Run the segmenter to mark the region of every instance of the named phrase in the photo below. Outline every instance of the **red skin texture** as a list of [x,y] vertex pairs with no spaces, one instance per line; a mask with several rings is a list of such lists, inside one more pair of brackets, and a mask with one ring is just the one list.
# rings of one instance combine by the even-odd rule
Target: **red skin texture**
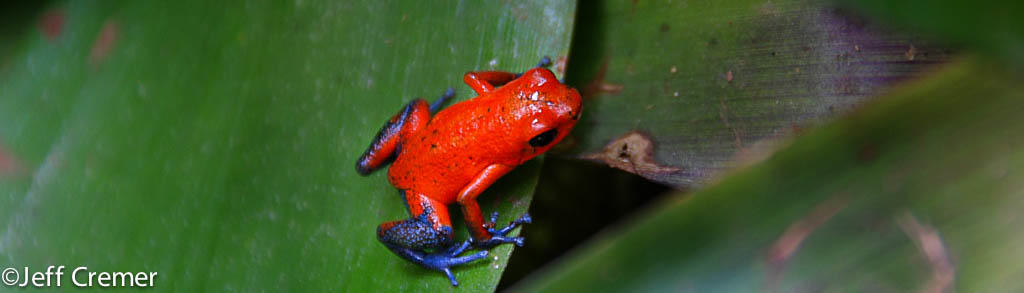
[[[451,226],[447,206],[459,202],[474,240],[479,241],[490,239],[476,197],[499,178],[521,164],[546,151],[563,139],[576,124],[581,110],[581,99],[578,91],[559,82],[552,72],[544,68],[534,68],[518,78],[508,72],[468,72],[464,79],[479,95],[475,98],[449,106],[431,117],[425,102],[414,102],[409,116],[395,133],[385,133],[378,139],[380,147],[374,149],[376,142],[364,157],[373,162],[371,169],[386,161],[384,157],[393,151],[398,151],[388,173],[389,180],[396,188],[406,191],[406,201],[413,217],[419,216],[427,206],[435,211],[429,218],[436,228]],[[556,137],[548,144],[538,147],[530,146],[531,138],[553,129],[558,131]],[[403,113],[399,113],[391,120],[394,124]]]
[[[533,70],[527,75],[493,91],[451,106],[434,115],[425,128],[412,134],[408,139],[403,139],[401,151],[388,172],[390,181],[395,187],[420,193],[446,204],[456,203],[458,193],[488,166],[498,164],[515,167],[544,152],[564,137],[577,121],[570,118],[579,112],[580,100],[569,93],[573,90],[559,83],[555,77],[548,72]],[[552,144],[539,148],[530,147],[528,140],[555,125],[560,125],[563,130]],[[541,101],[529,101],[529,96],[535,92],[556,102],[555,106],[543,107]],[[538,122],[536,128],[532,125],[535,118]]]

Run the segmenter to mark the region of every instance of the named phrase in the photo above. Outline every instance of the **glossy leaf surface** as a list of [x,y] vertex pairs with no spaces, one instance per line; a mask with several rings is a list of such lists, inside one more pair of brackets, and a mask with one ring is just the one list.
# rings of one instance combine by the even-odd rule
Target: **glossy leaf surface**
[[[385,121],[415,96],[433,100],[449,87],[457,88],[457,99],[472,98],[472,91],[461,83],[463,72],[480,69],[522,70],[533,66],[543,56],[566,56],[575,9],[573,1],[538,1],[490,3],[397,1],[306,1],[278,2],[228,1],[74,1],[56,4],[40,15],[58,15],[62,24],[55,33],[40,22],[31,22],[19,44],[6,48],[0,67],[0,164],[13,165],[0,175],[0,264],[45,269],[46,265],[86,266],[95,271],[159,271],[155,288],[168,291],[452,291],[442,273],[429,271],[398,258],[378,243],[374,232],[378,223],[408,217],[402,202],[381,171],[365,178],[357,175],[353,164]],[[534,161],[508,175],[481,197],[484,211],[502,211],[501,222],[512,219],[528,209],[540,162]],[[464,290],[492,291],[513,248],[505,245],[492,250],[493,258],[455,270]]]

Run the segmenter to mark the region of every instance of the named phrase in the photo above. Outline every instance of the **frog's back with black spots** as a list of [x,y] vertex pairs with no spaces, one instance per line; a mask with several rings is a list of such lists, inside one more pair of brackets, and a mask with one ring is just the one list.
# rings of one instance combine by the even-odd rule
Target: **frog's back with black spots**
[[[537,68],[493,91],[450,106],[434,115],[425,127],[401,142],[400,152],[389,170],[389,179],[395,187],[424,194],[445,203],[454,203],[459,191],[489,165],[496,164],[516,166],[544,152],[563,138],[575,124],[578,119],[582,99],[577,91],[560,83],[550,71],[544,68]],[[540,147],[530,146],[529,141],[541,133],[554,129],[556,134],[548,144]]]

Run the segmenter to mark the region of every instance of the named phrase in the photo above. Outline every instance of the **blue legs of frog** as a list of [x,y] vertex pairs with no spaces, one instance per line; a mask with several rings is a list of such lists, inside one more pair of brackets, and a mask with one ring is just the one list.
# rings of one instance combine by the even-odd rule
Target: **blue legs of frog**
[[[430,219],[437,219],[436,211],[429,203],[423,206],[422,213],[404,221],[395,221],[382,224],[378,227],[378,240],[394,253],[403,258],[426,268],[439,271],[445,274],[452,286],[458,286],[458,282],[451,271],[452,267],[467,264],[487,257],[489,252],[485,250],[467,255],[459,256],[472,246],[483,248],[487,248],[504,243],[512,243],[521,247],[524,243],[524,237],[510,237],[506,235],[519,225],[530,223],[531,219],[529,214],[525,214],[505,227],[500,229],[493,228],[499,214],[493,212],[488,230],[492,235],[491,239],[485,241],[475,242],[467,239],[459,244],[452,245],[453,232],[450,226],[446,225],[436,226]],[[435,251],[430,254],[427,249]]]

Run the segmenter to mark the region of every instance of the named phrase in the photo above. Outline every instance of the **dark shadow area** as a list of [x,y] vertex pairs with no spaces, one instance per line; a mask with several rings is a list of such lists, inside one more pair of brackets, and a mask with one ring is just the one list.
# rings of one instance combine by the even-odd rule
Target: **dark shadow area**
[[[650,181],[640,176],[604,165],[562,157],[553,154],[546,157],[534,198],[529,210],[534,222],[523,227],[520,235],[526,236],[526,245],[515,250],[497,289],[503,290],[570,251],[608,227],[632,215],[642,207],[674,190],[667,186]],[[604,62],[605,54],[604,49],[605,29],[602,0],[578,4],[576,23],[566,71],[566,83],[582,91],[597,77]],[[575,132],[564,144],[571,148],[571,140],[585,138],[587,126],[577,125]]]
[[631,216],[654,200],[670,193],[673,189],[633,174],[595,163],[549,156],[545,161],[540,180],[529,210],[535,222],[524,227],[520,234],[526,237],[526,245],[515,250],[498,287],[499,291],[509,287],[531,273],[559,258],[611,225]]
[[605,63],[607,46],[603,45],[607,37],[607,24],[603,21],[605,10],[604,0],[597,0],[578,3],[574,28],[570,45],[569,57],[565,66],[564,82],[579,91],[583,96],[583,116],[573,132],[560,146],[556,146],[550,153],[561,152],[563,147],[572,148],[572,141],[585,141],[589,135],[586,114],[588,110],[588,102],[594,97],[588,96],[588,88],[600,73]]

